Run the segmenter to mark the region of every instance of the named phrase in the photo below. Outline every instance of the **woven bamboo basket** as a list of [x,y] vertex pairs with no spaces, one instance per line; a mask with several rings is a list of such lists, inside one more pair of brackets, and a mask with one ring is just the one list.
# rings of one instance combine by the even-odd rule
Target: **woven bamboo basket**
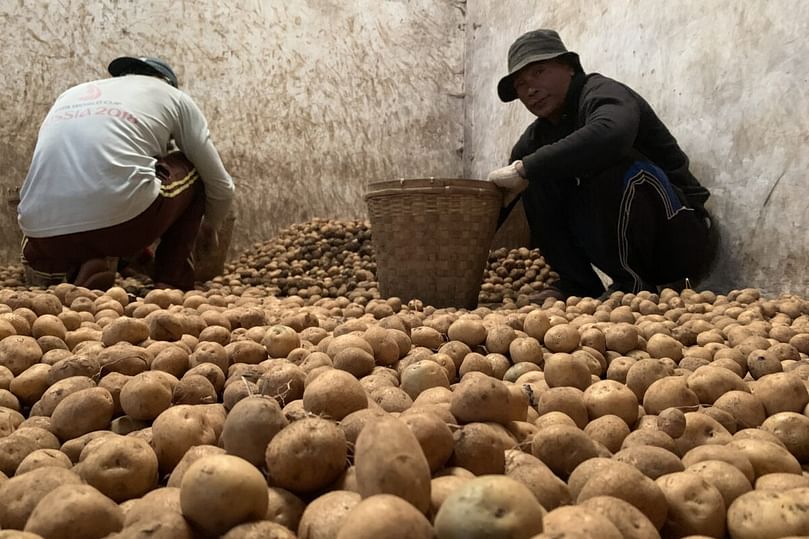
[[484,270],[502,202],[502,195],[493,183],[478,180],[429,178],[425,179],[405,179],[371,183],[365,196],[370,219],[380,293],[385,297],[397,296],[404,301],[416,299],[436,307],[453,307],[474,308],[477,303]]

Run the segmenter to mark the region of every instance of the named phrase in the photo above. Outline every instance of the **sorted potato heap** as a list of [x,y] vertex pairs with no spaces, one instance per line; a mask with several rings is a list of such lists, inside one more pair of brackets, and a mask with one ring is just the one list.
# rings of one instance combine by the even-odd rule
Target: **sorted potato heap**
[[538,249],[529,249],[525,247],[514,249],[501,248],[490,252],[479,297],[479,302],[485,304],[508,302],[515,302],[521,305],[527,304],[527,297],[541,290],[558,279],[558,275],[545,262]]
[[[270,294],[285,296],[298,295],[310,304],[324,297],[334,298],[342,296],[361,303],[380,297],[375,274],[376,269],[370,227],[368,221],[315,219],[305,223],[293,225],[283,230],[272,240],[256,244],[226,266],[225,274],[205,284],[210,288],[232,287],[234,292],[241,293],[246,286],[259,287]],[[523,305],[528,304],[527,297],[559,278],[544,261],[538,250],[523,248],[509,250],[503,248],[491,251],[483,278],[479,303],[488,304],[508,302]]]
[[521,307],[411,310],[396,298],[352,302],[348,297],[322,298],[307,305],[302,296],[274,297],[249,284],[199,291],[155,290],[133,301],[122,287],[97,292],[65,284],[43,291],[0,290],[0,530],[0,536],[56,538],[200,537],[302,539],[441,539],[585,537],[615,539],[702,537],[761,539],[809,536],[809,301],[796,295],[767,299],[751,288],[720,295],[709,292],[616,293],[604,301],[584,297]]
[[20,264],[0,267],[0,287],[8,288],[25,287],[24,269]]

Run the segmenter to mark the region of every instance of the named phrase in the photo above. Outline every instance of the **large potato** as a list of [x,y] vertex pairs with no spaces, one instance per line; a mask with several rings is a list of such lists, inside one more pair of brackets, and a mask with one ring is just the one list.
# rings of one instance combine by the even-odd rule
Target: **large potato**
[[314,492],[328,485],[338,478],[346,467],[347,453],[345,435],[333,422],[315,417],[308,417],[291,423],[272,438],[266,449],[265,460],[271,483],[297,494]]
[[569,537],[571,533],[575,537],[579,534],[583,537],[597,537],[607,539],[621,539],[622,535],[616,526],[605,516],[582,505],[558,507],[547,514],[543,519],[544,535],[548,537]]
[[449,411],[462,423],[491,421],[505,423],[511,419],[508,405],[509,391],[504,383],[484,375],[466,376],[454,389]]
[[228,453],[243,458],[258,468],[264,464],[266,448],[273,437],[287,425],[287,421],[282,412],[277,402],[269,397],[257,396],[246,398],[238,402],[230,411],[225,421],[221,437],[221,442]]
[[354,456],[357,484],[361,495],[365,498],[378,494],[393,494],[409,502],[424,514],[430,509],[430,468],[417,438],[405,423],[395,418],[381,418],[366,425],[357,438]]
[[299,539],[333,539],[341,528],[348,514],[362,499],[359,493],[342,490],[335,490],[319,496],[306,506],[297,529]]
[[219,437],[219,433],[211,417],[202,410],[203,406],[177,405],[169,408],[160,414],[155,420],[152,426],[153,443],[162,473],[170,473],[189,449],[198,445],[215,445]]
[[725,506],[723,497],[718,489],[706,481],[697,473],[685,471],[665,475],[657,479],[656,483],[664,494],[668,505],[668,513],[662,531],[663,536],[680,537],[691,535],[705,535],[711,537],[723,537],[725,532]]
[[532,441],[531,452],[552,470],[560,478],[567,478],[579,464],[588,459],[599,456],[598,449],[593,441],[580,429],[561,424],[546,427],[537,432]]
[[618,530],[624,539],[657,539],[661,536],[658,531],[644,514],[635,507],[627,502],[618,498],[610,496],[598,496],[588,499],[580,504],[583,508],[606,517]]
[[809,535],[809,510],[807,510],[807,489],[798,489],[784,492],[762,491],[752,491],[741,495],[732,503],[727,512],[727,526],[732,539],[774,539],[792,536],[796,537]]
[[360,383],[354,376],[347,372],[339,369],[330,368],[321,374],[305,387],[303,394],[303,403],[305,410],[311,413],[338,420],[342,419],[349,414],[353,412],[368,406],[368,398]]
[[432,539],[434,535],[433,528],[423,514],[409,503],[397,496],[385,494],[379,494],[364,499],[351,509],[344,518],[343,523],[336,535],[336,539]]
[[463,483],[459,488],[447,497],[435,517],[435,531],[439,538],[446,539],[469,539],[499,537],[530,537],[543,531],[542,522],[545,510],[527,487],[515,480],[505,476],[493,475],[484,475]]
[[74,469],[84,481],[98,489],[101,493],[119,503],[134,498],[139,498],[157,486],[158,480],[158,460],[154,451],[146,441],[134,437],[124,436],[103,438],[85,448],[80,456],[80,460]]
[[506,451],[505,470],[505,475],[514,479],[526,486],[533,493],[540,505],[548,511],[562,505],[569,505],[572,501],[568,486],[551,471],[544,463],[534,456],[517,449],[510,449]]
[[193,463],[184,474],[180,488],[180,500],[183,515],[207,534],[220,535],[242,523],[264,518],[267,512],[268,500],[268,492],[265,479],[258,469],[243,459],[229,455],[214,455],[204,457]]
[[68,484],[77,485],[82,483],[81,479],[75,472],[59,467],[42,467],[23,474],[19,474],[0,484],[0,528],[22,530],[31,513],[42,498],[59,486]]
[[57,404],[51,416],[51,423],[53,431],[62,441],[73,439],[89,432],[108,428],[114,412],[114,403],[110,392],[104,388],[96,387],[77,391],[67,396]]
[[90,539],[99,539],[122,529],[124,518],[123,512],[119,506],[90,485],[77,485],[69,484],[57,487],[44,496],[33,510],[25,526],[24,531],[38,534],[49,539],[71,539],[80,537]]

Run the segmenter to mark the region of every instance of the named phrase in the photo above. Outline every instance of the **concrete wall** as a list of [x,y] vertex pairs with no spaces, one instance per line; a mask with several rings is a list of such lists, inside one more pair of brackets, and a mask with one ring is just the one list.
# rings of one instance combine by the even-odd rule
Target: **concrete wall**
[[72,84],[106,76],[106,65],[113,57],[126,54],[162,56],[176,68],[183,89],[193,96],[208,117],[213,137],[238,187],[237,220],[231,253],[270,237],[286,225],[316,217],[356,217],[366,214],[362,196],[367,181],[408,176],[458,176],[462,175],[464,2],[449,0],[203,0],[33,0],[19,1],[0,1],[0,49],[4,50],[3,75],[0,81],[0,264],[17,261],[19,237],[13,205],[7,203],[25,177],[39,124],[56,96]]
[[[563,0],[469,0],[467,21],[465,174],[484,178],[489,170],[506,162],[511,146],[533,118],[518,102],[503,105],[496,96],[496,83],[505,71],[508,46],[521,32],[543,27],[558,29],[568,48],[580,53],[585,70],[599,72],[629,84],[650,102],[690,156],[694,173],[713,192],[709,205],[721,226],[722,242],[718,266],[706,285],[718,290],[753,285],[772,292],[809,293],[809,214],[807,210],[809,161],[809,3],[801,0],[738,1],[734,0],[598,0],[574,2]],[[522,228],[516,222],[511,240]]]

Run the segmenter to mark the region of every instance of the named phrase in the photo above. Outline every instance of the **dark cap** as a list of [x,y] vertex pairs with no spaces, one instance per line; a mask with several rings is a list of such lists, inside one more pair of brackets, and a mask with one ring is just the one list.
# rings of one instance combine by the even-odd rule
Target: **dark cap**
[[166,62],[157,58],[143,57],[119,57],[112,61],[108,67],[108,72],[114,77],[122,76],[128,74],[137,74],[156,75],[162,77],[170,84],[176,88],[178,87],[178,80],[176,74]]
[[517,97],[513,82],[513,75],[531,63],[563,57],[570,59],[572,66],[579,72],[583,71],[577,54],[567,50],[556,30],[540,29],[528,32],[518,37],[510,47],[508,53],[508,74],[498,82],[498,94],[501,100],[505,102],[513,101]]

